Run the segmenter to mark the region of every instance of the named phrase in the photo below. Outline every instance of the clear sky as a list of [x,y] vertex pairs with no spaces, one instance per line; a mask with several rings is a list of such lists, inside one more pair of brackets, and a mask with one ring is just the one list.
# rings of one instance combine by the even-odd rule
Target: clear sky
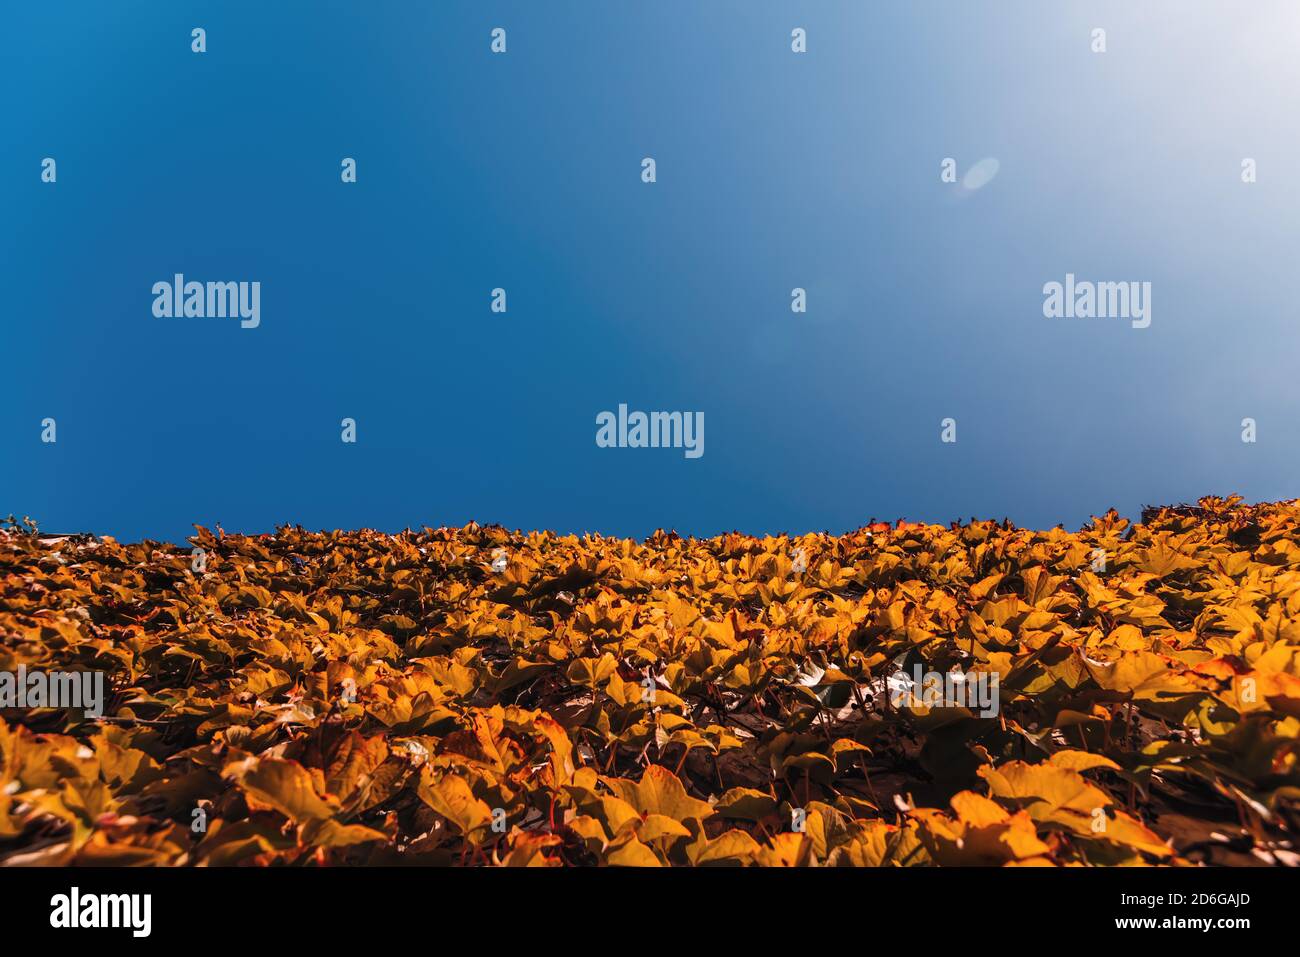
[[[1096,512],[1238,492],[1255,501],[1300,495],[1300,318],[1294,293],[1300,237],[1300,3],[1277,2],[723,2],[275,2],[6,4],[0,12],[0,339],[0,513],[32,514],[46,529],[180,540],[197,523],[256,533],[286,522],[318,528],[488,523],[610,533],[847,530],[874,518],[944,521],[975,516],[1076,527]],[[152,286],[179,273],[198,281],[260,281],[260,322],[154,317]],[[704,413],[706,450],[598,448],[596,415],[619,407]],[[1151,321],[1044,318],[1044,285],[1079,280],[1151,283]],[[356,158],[357,183],[341,182],[342,158]],[[506,29],[507,53],[490,51],[494,27]],[[191,52],[192,28],[206,29],[206,53]],[[807,312],[791,312],[793,288],[806,289]],[[792,52],[792,29],[806,29],[807,53]],[[357,442],[341,442],[342,418],[355,419]],[[657,182],[642,182],[642,158],[655,158]],[[955,158],[958,183],[941,181],[944,158]],[[956,420],[956,443],[941,442],[942,419]],[[507,290],[507,312],[490,310],[496,287]],[[1257,442],[1241,441],[1245,417],[1256,419]],[[43,158],[56,159],[56,182],[42,182]],[[1244,158],[1256,160],[1257,182],[1242,182]],[[57,442],[42,442],[43,419],[55,419]],[[1106,53],[1093,53],[1093,29],[1106,30]]]

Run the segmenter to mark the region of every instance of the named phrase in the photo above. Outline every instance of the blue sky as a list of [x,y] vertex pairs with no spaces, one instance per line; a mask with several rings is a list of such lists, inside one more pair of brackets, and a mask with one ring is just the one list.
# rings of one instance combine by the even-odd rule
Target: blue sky
[[[1238,492],[1253,500],[1296,497],[1300,446],[1300,324],[1293,287],[1300,215],[1297,4],[956,2],[428,3],[382,1],[8,5],[0,14],[0,286],[7,364],[0,382],[0,513],[32,514],[46,529],[180,540],[195,522],[254,533],[287,521],[318,529],[484,523],[641,536],[661,526],[692,533],[845,530],[875,519],[1010,518],[1026,526],[1080,525],[1091,513]],[[178,272],[193,280],[261,282],[261,325],[153,316],[151,285]],[[1042,286],[1065,278],[1152,283],[1152,325],[1141,331],[1118,319],[1045,319]],[[596,447],[596,415],[619,407],[704,413],[706,452]],[[998,175],[975,191],[939,179],[945,156],[964,173],[993,157]],[[341,158],[357,159],[358,182],[340,182]],[[507,54],[489,51],[492,28],[507,29]],[[790,51],[792,28],[806,28],[808,53]],[[807,289],[808,312],[791,313],[792,288]],[[191,53],[192,28],[207,30],[207,53]],[[939,441],[943,418],[957,420],[957,443]],[[357,443],[340,441],[342,418],[357,420]],[[57,159],[57,182],[41,182],[42,158]],[[1240,441],[1244,417],[1257,420],[1258,442]],[[507,289],[507,313],[490,312],[495,287]],[[1240,181],[1245,157],[1257,160],[1258,182]],[[645,156],[656,158],[657,183],[640,180]],[[45,417],[57,420],[57,443],[40,441]],[[1106,53],[1090,50],[1095,27],[1106,29]]]

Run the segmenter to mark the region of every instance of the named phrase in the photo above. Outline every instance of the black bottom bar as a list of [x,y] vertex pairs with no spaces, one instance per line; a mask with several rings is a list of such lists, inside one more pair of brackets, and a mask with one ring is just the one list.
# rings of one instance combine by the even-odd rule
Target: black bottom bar
[[[887,943],[930,949],[950,940],[1025,940],[1027,947],[1133,936],[1150,941],[1170,932],[1229,943],[1260,931],[1280,933],[1294,925],[1295,872],[1285,869],[801,869],[624,870],[616,869],[185,869],[0,869],[0,911],[8,941],[31,937],[120,944],[130,948],[205,942],[225,948],[314,944],[379,948],[457,942],[458,953],[472,952],[480,938],[485,954],[507,943],[565,939],[593,945],[631,937],[728,946],[790,944],[809,946],[835,938],[857,938],[874,950]],[[73,887],[87,920],[101,907],[94,895],[150,894],[148,937],[136,937],[122,899],[103,907],[107,919],[122,914],[115,928],[52,927],[51,917],[68,922]]]

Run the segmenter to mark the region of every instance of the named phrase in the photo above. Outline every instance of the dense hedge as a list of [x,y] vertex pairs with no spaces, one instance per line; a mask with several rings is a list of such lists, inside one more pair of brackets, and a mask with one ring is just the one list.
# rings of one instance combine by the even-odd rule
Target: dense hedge
[[[1111,511],[1078,533],[978,522],[962,525],[876,524],[842,536],[684,538],[660,532],[644,542],[469,526],[389,535],[370,531],[242,536],[198,530],[190,548],[80,536],[50,539],[18,526],[0,533],[0,670],[105,670],[109,694],[100,720],[71,709],[0,710],[0,863],[832,864],[1296,863],[1300,665],[1300,506],[1205,499],[1198,506],[1150,510],[1136,527]],[[898,695],[916,669],[998,681],[996,715]]]

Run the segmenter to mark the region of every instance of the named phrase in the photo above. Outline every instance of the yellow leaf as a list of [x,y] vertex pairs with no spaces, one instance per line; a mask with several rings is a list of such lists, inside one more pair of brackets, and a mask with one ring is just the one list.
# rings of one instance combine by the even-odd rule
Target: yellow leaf
[[468,783],[459,775],[448,773],[436,778],[427,770],[422,774],[417,790],[418,796],[437,813],[456,825],[464,834],[469,835],[491,822],[492,813],[487,804],[475,797]]
[[676,775],[661,765],[648,765],[639,783],[620,778],[610,779],[608,783],[622,799],[626,801],[644,815],[661,814],[678,821],[706,818],[714,813],[713,807],[707,802],[690,797]]
[[1063,809],[1090,817],[1094,809],[1111,805],[1111,800],[1106,793],[1091,784],[1075,771],[1050,765],[1034,765],[1019,761],[1011,761],[996,769],[986,765],[979,768],[977,774],[987,779],[992,797],[1012,801],[1024,806],[1035,820],[1046,820]]
[[652,850],[631,834],[627,839],[617,846],[610,848],[606,857],[607,863],[612,866],[651,867],[662,867],[662,863]]
[[738,864],[751,861],[760,850],[760,846],[747,832],[732,829],[709,841],[697,850],[693,847],[689,853],[692,864],[699,866],[727,864]]
[[1062,750],[1052,754],[1049,760],[1053,766],[1075,771],[1083,771],[1099,767],[1120,770],[1120,766],[1110,759],[1099,754],[1075,750]]
[[310,773],[296,761],[273,758],[253,758],[227,766],[226,773],[235,778],[253,807],[263,806],[277,811],[297,824],[332,817],[336,809],[316,791]]

